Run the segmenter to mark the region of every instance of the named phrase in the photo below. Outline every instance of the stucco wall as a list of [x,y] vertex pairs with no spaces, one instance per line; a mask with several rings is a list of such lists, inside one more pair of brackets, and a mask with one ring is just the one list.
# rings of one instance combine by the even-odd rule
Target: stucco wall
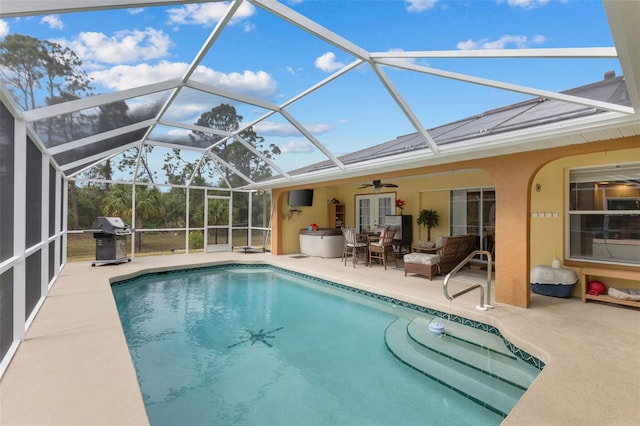
[[326,227],[328,218],[327,215],[328,211],[327,196],[329,188],[325,187],[314,187],[313,205],[308,207],[298,207],[299,212],[292,212],[288,204],[288,191],[284,191],[278,201],[274,196],[274,202],[278,202],[278,211],[280,214],[280,224],[284,236],[281,241],[281,254],[300,253],[299,236],[299,230],[307,228],[310,224],[314,223],[321,227]]
[[[436,209],[440,216],[439,226],[431,230],[431,237],[433,241],[439,236],[449,235],[449,190],[456,189],[485,187],[492,185],[491,177],[487,172],[480,170],[458,170],[458,171],[415,177],[384,180],[397,184],[399,188],[386,188],[380,193],[395,193],[395,197],[404,200],[406,204],[403,214],[413,215],[413,243],[427,238],[426,228],[417,225],[416,220],[421,209]],[[345,226],[355,226],[355,195],[374,194],[371,188],[360,189],[358,183],[344,186],[326,187],[316,187],[314,193],[313,207],[300,207],[301,213],[290,213],[287,204],[287,193],[283,194],[279,207],[282,214],[282,229],[283,235],[291,235],[296,238],[285,237],[282,242],[282,254],[299,253],[299,246],[297,235],[299,229],[308,227],[310,223],[315,223],[322,227],[328,227],[328,204],[334,197],[341,203],[345,205]]]
[[[493,187],[493,182],[491,177],[486,171],[480,170],[457,170],[449,173],[439,174],[433,176],[422,180],[419,187],[420,195],[419,208],[413,213],[415,221],[421,209],[435,209],[439,214],[439,226],[431,230],[431,240],[434,241],[440,236],[445,236],[449,235],[450,220],[450,190],[461,189],[470,189],[484,187]],[[427,240],[427,228],[415,225],[414,232],[414,242],[421,240]]]
[[[535,174],[531,187],[531,191],[530,254],[531,265],[550,265],[552,260],[556,256],[565,262],[568,256],[564,250],[566,239],[565,226],[568,220],[566,207],[568,182],[567,181],[567,171],[572,168],[626,163],[640,160],[640,148],[615,151],[611,151],[565,157],[551,162],[543,167]],[[631,284],[627,281],[608,279],[618,287],[627,287]],[[579,289],[577,285],[574,289],[574,295],[579,296]],[[540,184],[540,191],[536,190],[536,184]],[[572,268],[578,272],[579,267]]]
[[[448,190],[458,188],[474,188],[494,185],[496,193],[496,233],[495,237],[496,273],[496,301],[522,307],[530,307],[529,273],[532,265],[549,264],[556,254],[562,259],[564,235],[565,168],[636,161],[640,158],[640,137],[631,137],[548,149],[400,171],[327,182],[317,187],[313,208],[305,208],[298,217],[287,219],[282,217],[287,212],[286,195],[289,188],[273,189],[273,199],[280,204],[273,223],[272,253],[277,254],[298,253],[298,230],[312,223],[327,223],[328,201],[334,197],[346,205],[346,225],[354,224],[354,203],[356,194],[372,193],[371,189],[359,190],[360,184],[375,179],[393,182],[400,186],[392,191],[407,203],[404,213],[416,216],[421,208],[437,209],[441,218],[440,226],[432,231],[432,239],[448,233]],[[426,230],[415,225],[413,233],[414,242],[426,237]],[[531,218],[531,212],[553,213],[551,218]],[[542,186],[539,192],[534,189],[537,182]]]

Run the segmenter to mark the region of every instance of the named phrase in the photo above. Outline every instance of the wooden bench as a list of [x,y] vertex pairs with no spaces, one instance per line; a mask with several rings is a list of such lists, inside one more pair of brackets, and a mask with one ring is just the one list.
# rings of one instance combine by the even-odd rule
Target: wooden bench
[[611,297],[605,294],[597,295],[588,294],[588,284],[591,280],[591,277],[604,277],[621,279],[634,281],[640,285],[640,271],[606,269],[598,267],[582,267],[580,270],[580,276],[582,300],[585,304],[588,300],[592,300],[629,306],[640,308],[640,301],[626,300]]

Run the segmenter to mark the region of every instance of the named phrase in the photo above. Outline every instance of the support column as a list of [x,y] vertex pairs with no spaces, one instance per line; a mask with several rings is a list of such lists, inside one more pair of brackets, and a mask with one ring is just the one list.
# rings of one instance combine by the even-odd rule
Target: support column
[[49,168],[49,157],[45,155],[42,155],[41,204],[41,234],[40,241],[45,242],[42,246],[41,251],[41,283],[40,300],[42,301],[47,297],[49,285],[48,273],[49,271],[49,213],[49,198],[56,195],[54,194],[50,194],[49,177],[50,179]]
[[495,298],[497,302],[528,308],[530,304],[529,277],[530,264],[529,247],[529,208],[530,204],[529,183],[533,173],[522,173],[521,163],[518,174],[508,166],[492,171],[492,176],[495,180],[496,203],[495,246],[495,256],[500,265],[496,269],[495,279],[497,284],[495,291]]
[[[282,221],[283,219],[281,205],[285,195],[287,194],[287,191],[282,189],[272,189],[272,202],[274,207],[272,210],[271,233],[271,244],[272,254],[279,255],[283,253],[283,246]],[[296,234],[295,238],[297,238]]]
[[26,331],[26,259],[25,255],[26,247],[26,174],[27,152],[27,140],[26,123],[22,120],[15,120],[14,147],[14,255],[19,258],[13,268],[13,280],[14,284],[13,295],[14,340],[23,341]]
[[497,266],[495,276],[496,287],[495,292],[495,301],[525,308],[530,307],[530,246],[529,242],[530,226],[531,182],[538,170],[551,159],[550,150],[544,150],[484,159],[480,161],[482,167],[490,173],[495,185],[496,199],[495,252]]

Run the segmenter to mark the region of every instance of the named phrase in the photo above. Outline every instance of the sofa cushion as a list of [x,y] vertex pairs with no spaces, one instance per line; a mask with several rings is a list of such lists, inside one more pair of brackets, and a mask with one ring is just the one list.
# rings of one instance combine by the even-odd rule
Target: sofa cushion
[[422,248],[434,248],[436,245],[436,243],[432,241],[428,241],[420,240],[418,244],[419,247]]
[[403,256],[404,263],[408,263],[428,265],[432,265],[436,264],[440,262],[440,256],[436,254],[416,253],[408,253]]

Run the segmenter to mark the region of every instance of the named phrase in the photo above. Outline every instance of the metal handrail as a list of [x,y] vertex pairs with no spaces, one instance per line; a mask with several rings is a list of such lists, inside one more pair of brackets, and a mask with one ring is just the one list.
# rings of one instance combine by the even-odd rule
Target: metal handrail
[[443,293],[445,298],[451,301],[457,297],[479,288],[481,293],[480,298],[480,304],[476,307],[481,310],[487,310],[493,308],[492,305],[484,303],[484,290],[481,284],[477,284],[450,296],[447,288],[449,279],[461,269],[478,254],[482,255],[483,254],[487,256],[487,298],[490,303],[491,297],[491,286],[492,264],[492,256],[490,252],[485,250],[476,250],[471,253],[447,274],[443,283]]

